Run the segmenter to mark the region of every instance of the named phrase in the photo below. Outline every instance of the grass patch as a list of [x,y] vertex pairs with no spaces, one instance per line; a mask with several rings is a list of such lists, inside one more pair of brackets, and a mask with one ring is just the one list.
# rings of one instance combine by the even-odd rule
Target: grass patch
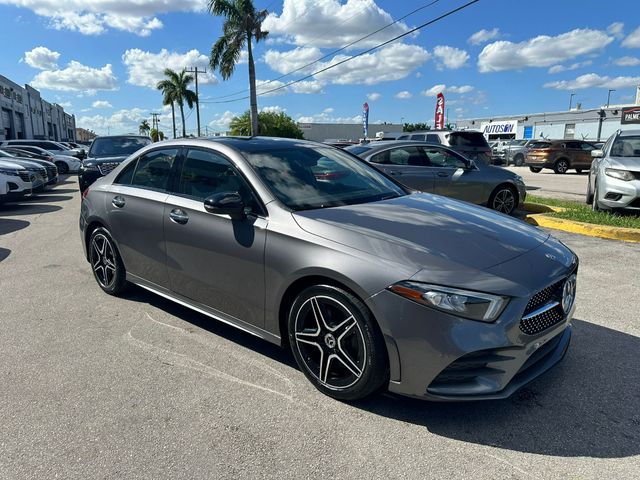
[[527,195],[527,202],[567,208],[564,212],[551,213],[545,214],[550,216],[587,223],[599,225],[640,229],[640,217],[638,216],[626,213],[617,213],[599,212],[593,211],[591,206],[583,203],[539,197],[531,195]]

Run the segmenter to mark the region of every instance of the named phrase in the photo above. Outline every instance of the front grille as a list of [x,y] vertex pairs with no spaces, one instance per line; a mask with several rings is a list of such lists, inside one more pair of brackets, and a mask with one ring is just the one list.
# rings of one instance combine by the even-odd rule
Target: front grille
[[110,163],[103,163],[98,165],[98,169],[101,175],[104,176],[111,172],[113,170],[121,164],[117,162],[112,162]]
[[56,177],[57,175],[57,169],[54,164],[51,166],[44,167],[46,168],[49,179],[52,179]]
[[31,177],[28,171],[24,170],[20,170],[22,171],[19,171],[19,175],[22,180],[26,182],[31,182]]
[[563,289],[566,278],[536,293],[528,302],[523,316],[520,322],[519,327],[522,332],[528,335],[534,335],[544,331],[561,322],[565,317],[561,304]]

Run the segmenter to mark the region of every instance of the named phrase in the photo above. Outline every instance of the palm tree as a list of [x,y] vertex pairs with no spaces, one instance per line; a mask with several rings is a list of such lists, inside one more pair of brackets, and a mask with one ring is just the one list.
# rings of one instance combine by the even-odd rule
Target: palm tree
[[252,40],[259,42],[268,35],[268,31],[262,31],[262,23],[268,14],[267,10],[256,11],[252,0],[208,0],[208,9],[211,14],[218,16],[222,16],[226,18],[223,25],[223,34],[212,47],[210,57],[210,65],[212,69],[219,69],[221,75],[224,80],[228,80],[232,75],[241,55],[243,49],[246,45],[248,56],[250,91],[250,110],[252,135],[259,135],[255,69],[252,48]]
[[142,120],[139,126],[139,133],[142,135],[148,135],[151,129],[147,119],[143,119],[145,120]]
[[[172,112],[174,112],[174,101],[180,108],[182,123],[182,137],[186,137],[186,129],[184,111],[184,103],[186,102],[189,108],[192,109],[194,105],[198,100],[195,92],[188,89],[189,85],[195,78],[191,75],[186,73],[184,68],[179,74],[171,69],[167,68],[164,72],[166,79],[158,82],[157,89],[163,91],[163,105],[171,104],[172,108]],[[174,121],[174,138],[175,136],[175,120]],[[175,118],[175,113],[172,113],[173,117]]]

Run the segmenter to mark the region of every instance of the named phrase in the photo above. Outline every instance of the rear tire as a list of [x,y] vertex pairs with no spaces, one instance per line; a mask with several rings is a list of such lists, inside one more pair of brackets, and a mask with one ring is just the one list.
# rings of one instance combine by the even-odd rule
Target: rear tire
[[542,168],[536,167],[529,167],[529,170],[533,173],[537,173],[541,172]]
[[524,162],[524,156],[520,154],[519,154],[514,157],[514,165],[517,166],[522,166]]
[[591,191],[591,175],[589,175],[587,187],[586,198],[586,204],[591,205],[593,201],[594,197],[592,192]]
[[568,160],[564,159],[560,159],[555,162],[554,167],[554,172],[557,174],[563,174],[567,173],[567,172],[570,167]]
[[580,168],[576,168],[576,170],[577,174],[581,174],[583,170],[583,169]]
[[321,392],[335,399],[346,401],[358,400],[368,396],[382,388],[388,382],[389,374],[388,358],[384,341],[375,320],[365,305],[353,295],[337,287],[326,285],[316,285],[308,288],[298,295],[290,308],[288,318],[288,335],[293,354],[300,369],[310,382]]
[[95,279],[100,287],[105,293],[116,296],[122,293],[126,288],[128,284],[126,277],[126,271],[120,255],[108,230],[100,226],[92,232],[89,242],[89,259]]

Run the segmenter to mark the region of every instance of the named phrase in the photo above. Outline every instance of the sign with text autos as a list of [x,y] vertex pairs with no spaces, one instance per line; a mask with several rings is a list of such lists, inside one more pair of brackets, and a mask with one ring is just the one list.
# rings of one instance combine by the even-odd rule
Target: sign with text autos
[[444,129],[444,123],[445,101],[444,96],[441,92],[437,95],[437,99],[435,113],[435,129],[440,130]]
[[622,109],[621,118],[621,124],[640,124],[640,106],[636,106],[634,107],[628,107]]

